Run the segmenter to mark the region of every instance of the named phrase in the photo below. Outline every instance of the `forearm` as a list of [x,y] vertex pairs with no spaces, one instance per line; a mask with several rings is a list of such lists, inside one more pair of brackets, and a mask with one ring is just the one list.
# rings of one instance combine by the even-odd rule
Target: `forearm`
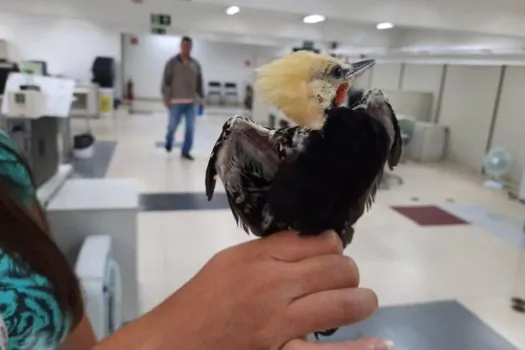
[[87,350],[92,349],[96,342],[96,338],[93,330],[91,324],[85,315],[80,323],[73,332],[69,335],[64,343],[59,350]]
[[154,350],[191,349],[182,342],[190,340],[187,333],[181,334],[176,330],[180,329],[184,329],[174,318],[175,314],[180,321],[183,310],[176,307],[172,296],[148,313],[136,320],[130,323],[103,341],[92,348],[92,350],[112,350],[116,349],[137,350]]

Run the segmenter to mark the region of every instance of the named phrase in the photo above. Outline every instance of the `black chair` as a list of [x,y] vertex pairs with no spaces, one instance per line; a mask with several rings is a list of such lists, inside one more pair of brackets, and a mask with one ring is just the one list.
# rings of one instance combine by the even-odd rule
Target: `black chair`
[[98,84],[102,88],[113,88],[114,86],[116,73],[115,60],[110,57],[99,57],[101,56],[95,58],[92,67],[92,71],[93,77],[92,82]]
[[220,82],[216,81],[209,81],[208,84],[207,102],[211,105],[212,104],[212,100],[216,99],[216,104],[220,105],[223,103],[222,90],[222,85]]
[[237,84],[233,82],[225,82],[224,87],[224,100],[225,100],[227,104],[238,105],[239,103],[239,96],[237,88]]

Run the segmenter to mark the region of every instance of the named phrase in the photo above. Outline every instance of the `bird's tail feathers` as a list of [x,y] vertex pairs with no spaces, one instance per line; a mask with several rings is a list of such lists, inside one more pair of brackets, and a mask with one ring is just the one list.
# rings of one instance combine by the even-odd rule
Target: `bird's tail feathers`
[[216,168],[216,161],[217,157],[214,148],[214,152],[210,158],[207,168],[206,172],[205,183],[206,191],[206,195],[209,201],[213,198],[214,190],[215,192],[216,182],[217,173]]

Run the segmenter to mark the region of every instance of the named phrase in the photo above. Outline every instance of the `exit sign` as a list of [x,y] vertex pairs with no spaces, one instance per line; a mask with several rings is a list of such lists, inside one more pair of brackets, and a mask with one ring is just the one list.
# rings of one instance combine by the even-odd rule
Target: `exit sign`
[[167,33],[167,29],[171,26],[171,16],[166,14],[151,14],[150,19],[151,28],[151,32],[154,34],[164,35]]
[[154,27],[162,27],[166,28],[171,26],[171,16],[166,14],[151,14],[151,26]]

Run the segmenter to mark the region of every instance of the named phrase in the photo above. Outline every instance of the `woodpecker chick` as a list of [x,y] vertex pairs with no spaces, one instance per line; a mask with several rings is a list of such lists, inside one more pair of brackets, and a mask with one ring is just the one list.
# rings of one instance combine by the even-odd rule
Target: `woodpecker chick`
[[[213,197],[217,176],[222,180],[234,219],[246,231],[260,237],[291,229],[306,235],[314,235],[333,229],[339,236],[345,247],[352,241],[355,223],[372,204],[386,163],[391,169],[398,164],[401,153],[401,138],[396,116],[386,96],[380,90],[370,90],[355,108],[337,107],[343,100],[350,85],[367,69],[374,65],[373,59],[346,65],[331,57],[305,52],[295,52],[258,69],[255,90],[261,97],[281,110],[297,126],[274,130],[259,125],[247,117],[234,116],[226,122],[211,154],[206,173],[206,191],[209,201]],[[332,334],[336,330],[327,330],[316,334]]]

